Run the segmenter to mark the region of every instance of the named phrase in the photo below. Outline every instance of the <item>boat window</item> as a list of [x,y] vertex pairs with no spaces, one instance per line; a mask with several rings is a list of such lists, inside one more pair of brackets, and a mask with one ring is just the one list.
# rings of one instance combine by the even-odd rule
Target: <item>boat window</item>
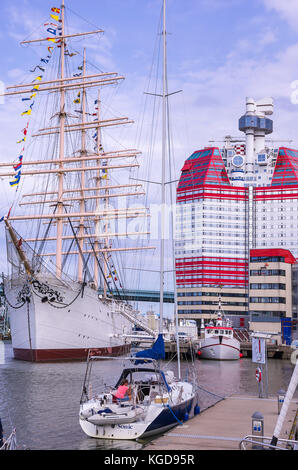
[[218,330],[215,330],[215,334],[218,334]]
[[224,334],[224,330],[220,330],[220,334],[223,335]]

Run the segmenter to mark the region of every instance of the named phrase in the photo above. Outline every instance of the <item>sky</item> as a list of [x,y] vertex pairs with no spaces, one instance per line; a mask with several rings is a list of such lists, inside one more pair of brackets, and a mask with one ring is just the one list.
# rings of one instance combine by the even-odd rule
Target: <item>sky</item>
[[[250,96],[257,99],[269,96],[274,99],[274,131],[272,138],[279,140],[292,140],[291,147],[298,148],[297,128],[298,116],[298,105],[293,94],[297,86],[293,82],[298,79],[298,0],[167,0],[167,31],[169,92],[183,91],[170,97],[171,129],[174,162],[172,168],[174,178],[178,178],[184,161],[192,152],[207,145],[210,139],[220,140],[226,135],[241,136],[237,121],[245,111],[245,97]],[[148,123],[151,118],[149,106],[144,92],[154,92],[154,80],[148,81],[157,44],[162,0],[70,0],[66,0],[67,20],[72,31],[89,31],[98,27],[106,32],[97,39],[92,39],[87,50],[89,60],[99,69],[105,71],[116,71],[127,78],[119,88],[113,107],[119,115],[127,116],[135,121],[135,125],[121,132],[119,136],[127,147],[138,147],[143,153],[144,171],[139,173],[153,180],[160,178],[160,137],[156,137],[156,145],[148,167],[148,156],[150,125],[143,125],[144,111],[148,111]],[[54,1],[42,0],[1,0],[0,57],[0,79],[5,85],[27,81],[30,68],[37,59],[41,49],[34,47],[21,47],[19,43],[23,39],[39,37],[41,25],[48,19],[51,7],[60,5]],[[0,161],[15,159],[15,141],[21,125],[19,114],[21,104],[11,97],[0,105]],[[149,202],[157,200],[156,187],[149,187]],[[5,210],[6,201],[4,195],[0,202],[0,210]],[[82,46],[82,41],[73,42],[73,47]],[[3,231],[1,227],[0,244],[4,243]],[[0,259],[0,269],[4,269],[4,262]]]

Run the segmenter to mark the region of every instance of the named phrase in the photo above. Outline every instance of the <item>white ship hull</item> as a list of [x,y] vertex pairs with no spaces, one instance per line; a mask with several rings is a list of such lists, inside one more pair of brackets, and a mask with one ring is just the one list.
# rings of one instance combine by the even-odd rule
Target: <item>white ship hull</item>
[[240,342],[234,338],[229,338],[223,337],[221,338],[217,336],[215,337],[209,337],[201,340],[201,344],[198,353],[200,358],[204,359],[223,360],[236,360],[240,358]]
[[14,282],[14,288],[7,283],[5,293],[11,305],[8,305],[11,325],[12,343],[15,358],[23,360],[38,361],[67,360],[83,360],[87,358],[89,348],[97,348],[97,355],[121,355],[130,352],[130,344],[126,342],[123,336],[131,331],[132,324],[118,310],[124,307],[123,303],[99,298],[96,291],[88,286],[84,287],[84,292],[80,294],[81,285],[75,282],[70,286],[53,285],[48,283],[51,288],[59,292],[64,302],[49,302],[49,295],[36,289],[31,286],[28,292],[30,301],[25,303],[19,308],[11,308],[20,305],[18,296],[24,287],[24,282]]

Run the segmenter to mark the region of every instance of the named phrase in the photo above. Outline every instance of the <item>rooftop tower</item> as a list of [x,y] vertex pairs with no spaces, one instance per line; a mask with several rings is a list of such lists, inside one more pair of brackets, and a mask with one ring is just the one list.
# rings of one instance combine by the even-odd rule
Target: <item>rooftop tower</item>
[[273,121],[266,116],[273,114],[273,98],[264,98],[256,102],[253,98],[246,98],[246,113],[239,120],[239,130],[245,133],[246,137],[245,177],[245,182],[254,182],[254,168],[256,157],[257,155],[257,163],[259,163],[259,156],[264,155],[264,160],[266,159],[265,136],[273,132]]

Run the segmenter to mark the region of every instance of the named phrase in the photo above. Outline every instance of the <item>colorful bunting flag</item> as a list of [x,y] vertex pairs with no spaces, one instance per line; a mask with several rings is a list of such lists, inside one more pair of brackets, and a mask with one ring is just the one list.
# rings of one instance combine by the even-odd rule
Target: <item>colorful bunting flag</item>
[[33,73],[33,71],[34,73],[37,68],[41,70],[43,72],[45,72],[45,68],[42,67],[38,65],[36,66],[35,66],[33,70],[31,70],[29,71]]
[[31,115],[32,110],[30,109],[26,111],[22,113],[21,112],[21,116],[26,115]]
[[18,163],[12,167],[15,169],[13,170],[17,171],[21,169],[22,165],[23,156],[22,154],[19,158],[19,163]]
[[74,101],[75,105],[76,104],[80,103],[80,92],[79,92],[76,99]]
[[[15,187],[18,192],[18,187],[21,177],[21,170],[23,163],[23,153],[25,149],[25,146],[22,147],[21,154],[18,158],[19,159],[12,164],[13,168],[16,173],[13,180],[9,182],[10,186]],[[52,23],[47,23],[43,26],[49,26],[46,31],[56,36],[58,30],[61,30],[61,27],[56,24]],[[49,61],[54,48],[52,45],[47,48],[49,55],[40,59],[40,63],[48,64]],[[39,91],[40,84],[36,84],[32,89],[32,95],[28,98],[22,98],[22,101],[31,101],[37,94],[38,89]],[[19,143],[26,142],[27,135],[29,123],[29,120],[26,126],[22,131],[24,137],[16,142]],[[61,22],[57,13],[60,14],[60,9],[53,7],[51,11],[55,14],[50,16],[57,21]],[[31,115],[32,111],[35,101],[33,101],[30,106],[29,109],[20,114],[22,116],[27,115]],[[37,68],[38,69],[45,73],[45,68],[40,65],[37,65],[29,71],[33,74]],[[61,39],[57,40],[50,37],[46,39],[51,42],[57,43],[61,43]],[[32,83],[43,80],[43,75],[38,75],[33,81]],[[13,206],[11,206],[8,215],[5,217],[9,218],[11,210]],[[4,220],[5,216],[0,217],[0,223]],[[22,241],[20,238],[19,242],[19,246],[21,245]]]
[[15,175],[15,180],[11,181],[10,184],[12,186],[18,185],[20,181],[21,175],[21,171],[17,171],[19,172]]
[[48,28],[47,31],[48,32],[51,34],[55,35],[56,37],[57,33],[57,30],[52,28]]
[[45,23],[44,26],[52,26],[56,28],[58,28],[58,25],[54,23]]
[[65,55],[71,57],[76,56],[74,55],[78,55],[78,53],[70,53],[66,48],[65,53]]

